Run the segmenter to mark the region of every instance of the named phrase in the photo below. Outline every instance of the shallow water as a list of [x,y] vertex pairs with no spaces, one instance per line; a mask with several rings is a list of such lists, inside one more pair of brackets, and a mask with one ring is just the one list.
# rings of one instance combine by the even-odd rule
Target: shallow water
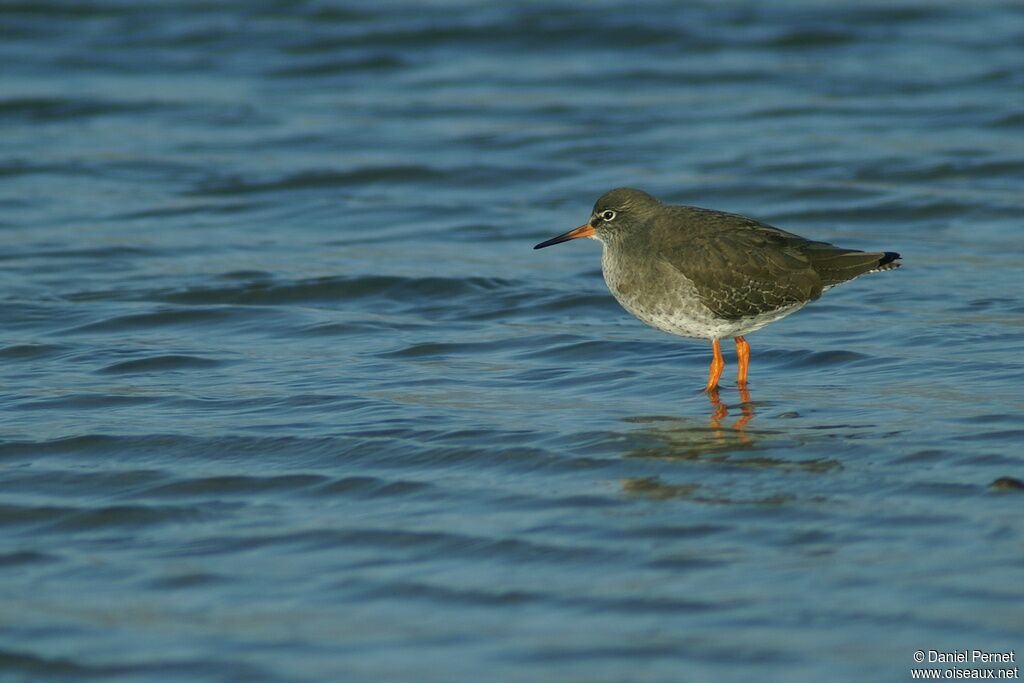
[[[0,286],[0,675],[5,680],[192,681],[451,681],[908,680],[915,649],[1008,650],[1020,646],[1024,530],[1021,492],[991,485],[1001,477],[1024,478],[1021,215],[1024,208],[1024,12],[1018,3],[643,2],[627,11],[617,3],[132,2],[39,0],[1,4]],[[901,251],[906,267],[839,287],[807,309],[754,335],[749,401],[735,390],[731,352],[718,412],[701,391],[711,349],[646,328],[621,310],[603,287],[597,244],[581,241],[534,253],[532,244],[582,223],[600,192],[627,183],[667,199],[748,214],[801,234],[856,248]]]

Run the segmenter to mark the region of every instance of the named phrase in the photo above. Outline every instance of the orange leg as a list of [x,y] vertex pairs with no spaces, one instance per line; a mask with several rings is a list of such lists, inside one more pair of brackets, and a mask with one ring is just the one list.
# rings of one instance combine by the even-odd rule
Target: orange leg
[[741,335],[735,338],[739,366],[738,371],[738,384],[741,388],[746,385],[749,365],[750,349],[749,343]]
[[718,382],[725,366],[725,362],[721,352],[720,340],[714,338],[713,343],[713,358],[710,365],[708,382],[706,386],[705,391],[711,392],[717,388]]

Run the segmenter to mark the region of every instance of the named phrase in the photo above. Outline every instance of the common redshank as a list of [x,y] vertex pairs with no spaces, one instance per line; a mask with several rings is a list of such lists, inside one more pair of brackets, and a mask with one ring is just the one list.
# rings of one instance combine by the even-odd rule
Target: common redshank
[[725,365],[719,340],[734,337],[739,361],[738,384],[742,389],[747,383],[750,348],[745,336],[804,307],[833,286],[871,272],[899,268],[899,253],[858,251],[810,240],[740,215],[696,207],[665,205],[646,192],[630,188],[617,188],[598,198],[587,224],[536,245],[534,250],[586,236],[603,242],[602,271],[610,292],[626,310],[650,326],[679,336],[711,339],[713,355],[705,391],[715,392]]

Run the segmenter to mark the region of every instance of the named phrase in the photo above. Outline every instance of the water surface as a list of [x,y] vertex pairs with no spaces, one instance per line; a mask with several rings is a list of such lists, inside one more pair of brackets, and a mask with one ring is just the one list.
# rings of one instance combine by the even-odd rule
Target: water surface
[[[189,681],[454,681],[907,680],[915,649],[1009,650],[1020,646],[1024,530],[1021,493],[991,482],[1024,475],[1021,217],[1024,213],[1024,13],[1018,3],[644,2],[640,3],[146,2],[39,0],[3,3],[0,175],[0,671],[4,680]],[[667,199],[751,215],[797,233],[859,249],[901,251],[906,267],[839,287],[802,312],[753,335],[750,399],[736,391],[730,343],[720,411],[701,392],[711,348],[645,328],[618,307],[601,282],[598,245],[580,241],[534,253],[532,244],[582,223],[602,191],[628,183]]]

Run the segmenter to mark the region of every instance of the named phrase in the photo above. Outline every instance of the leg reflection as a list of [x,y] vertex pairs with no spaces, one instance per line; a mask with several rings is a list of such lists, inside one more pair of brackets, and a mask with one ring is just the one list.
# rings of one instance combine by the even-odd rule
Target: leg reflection
[[[716,436],[721,436],[722,422],[729,414],[729,407],[721,401],[719,392],[716,388],[707,392],[712,411],[709,417],[711,428],[716,431]],[[732,426],[745,440],[749,437],[742,433],[748,423],[753,419],[755,413],[749,390],[744,384],[739,387],[741,405],[740,403],[741,416]]]
[[713,427],[717,429],[721,429],[721,420],[728,416],[728,408],[725,404],[721,402],[719,392],[716,388],[707,390],[708,399],[712,406],[713,411],[709,419]]
[[735,430],[742,431],[745,427],[754,417],[754,409],[749,390],[745,384],[739,387],[742,417],[733,425]]

